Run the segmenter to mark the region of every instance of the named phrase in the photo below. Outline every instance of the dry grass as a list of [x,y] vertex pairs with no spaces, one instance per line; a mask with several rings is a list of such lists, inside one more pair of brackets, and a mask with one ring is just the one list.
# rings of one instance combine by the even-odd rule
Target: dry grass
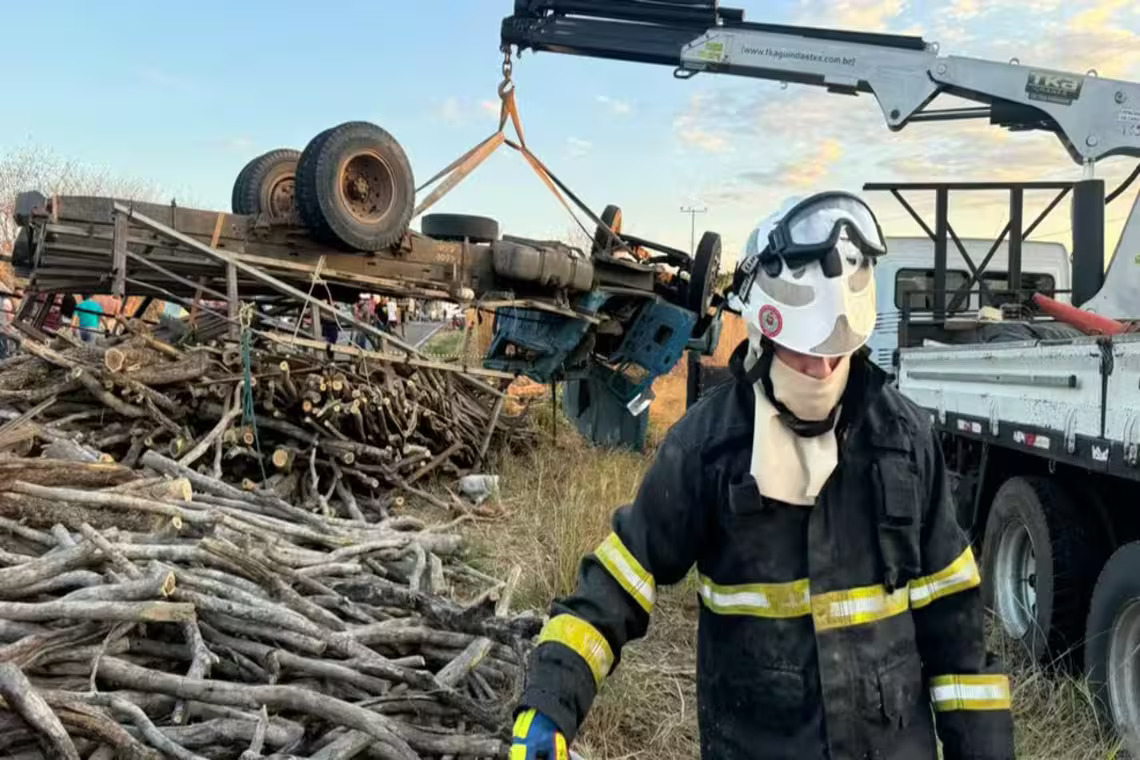
[[[612,509],[631,500],[652,456],[592,448],[563,421],[554,441],[547,432],[539,449],[504,463],[500,469],[505,518],[473,527],[481,563],[500,574],[519,562],[525,569],[517,604],[546,610],[552,598],[572,592],[579,561],[609,532]],[[694,671],[698,601],[692,582],[661,591],[647,637],[626,647],[620,666],[605,683],[574,748],[589,760],[647,760],[651,758],[698,759]],[[1014,707],[1019,760],[1123,760],[1127,757],[1098,725],[1087,688],[1076,678],[1048,675],[995,635],[991,644],[1001,653],[1014,683]],[[651,447],[684,411],[685,369],[683,365],[658,381],[651,419]],[[743,337],[743,325],[733,318],[725,327],[719,354],[707,361],[720,366]],[[549,432],[549,417],[542,422]]]
[[[594,549],[609,531],[612,508],[632,500],[649,458],[630,452],[615,453],[593,448],[563,423],[557,439],[531,454],[505,462],[500,470],[505,519],[474,526],[481,564],[501,574],[518,562],[526,569],[518,591],[517,605],[546,609],[552,598],[572,592],[580,558]],[[592,760],[603,758],[697,758],[695,703],[696,601],[695,588],[686,582],[661,594],[646,638],[627,646],[618,670],[606,683],[574,748]]]

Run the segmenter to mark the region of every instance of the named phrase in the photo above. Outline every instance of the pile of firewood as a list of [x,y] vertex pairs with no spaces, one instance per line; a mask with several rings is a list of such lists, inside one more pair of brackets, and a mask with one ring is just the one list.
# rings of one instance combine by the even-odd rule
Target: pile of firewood
[[344,360],[260,336],[251,343],[177,348],[134,326],[121,339],[93,347],[66,335],[48,343],[9,329],[5,335],[23,348],[0,366],[0,709],[0,756],[27,758],[228,758],[506,758],[511,710],[519,694],[526,651],[542,620],[531,614],[509,615],[517,572],[501,583],[463,562],[455,524],[472,516],[441,514],[439,524],[394,510],[410,496],[451,510],[463,503],[423,489],[426,476],[474,473],[500,443],[527,445],[529,427],[501,415],[503,394],[479,379],[413,362]]
[[501,415],[503,393],[479,380],[456,372],[409,364],[333,358],[324,352],[293,348],[262,337],[245,351],[237,344],[179,349],[139,330],[109,346],[89,346],[59,338],[52,346],[9,330],[24,351],[0,363],[0,450],[33,456],[46,448],[48,455],[83,460],[109,459],[133,467],[144,451],[159,451],[185,466],[245,488],[269,490],[288,502],[356,519],[379,518],[411,493],[438,506],[451,505],[416,485],[429,475],[461,476],[477,469],[497,444],[526,445],[531,429],[522,421]]
[[[0,693],[9,711],[0,711],[0,752],[5,756],[61,758],[348,758],[360,756],[407,759],[422,757],[507,757],[509,712],[520,692],[524,654],[541,621],[531,614],[508,615],[516,571],[508,583],[498,583],[458,559],[460,540],[450,524],[428,526],[413,517],[393,517],[376,523],[313,513],[266,493],[250,493],[184,467],[151,449],[139,458],[151,477],[121,465],[0,457],[0,569]],[[452,601],[462,589],[466,603]]]

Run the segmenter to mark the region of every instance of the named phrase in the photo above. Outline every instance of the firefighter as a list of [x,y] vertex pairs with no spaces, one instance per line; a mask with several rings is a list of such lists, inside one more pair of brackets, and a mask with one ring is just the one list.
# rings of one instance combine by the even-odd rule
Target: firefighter
[[698,402],[669,432],[632,503],[614,512],[611,533],[581,562],[575,592],[555,601],[530,660],[527,683],[517,712],[510,760],[562,760],[626,642],[645,635],[658,588],[682,581],[694,566],[699,593],[698,696],[701,754],[706,760],[936,760],[940,738],[945,760],[1006,760],[1014,757],[1009,684],[984,646],[980,576],[969,542],[956,521],[950,478],[929,417],[890,385],[864,348],[877,316],[873,265],[887,248],[873,211],[856,195],[828,191],[791,204],[758,227],[735,276],[730,299],[747,323],[748,336],[730,360],[735,381],[719,386]]

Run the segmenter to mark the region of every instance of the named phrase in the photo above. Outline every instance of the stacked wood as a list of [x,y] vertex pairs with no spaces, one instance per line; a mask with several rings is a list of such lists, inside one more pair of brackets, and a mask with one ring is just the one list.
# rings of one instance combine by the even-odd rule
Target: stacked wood
[[279,758],[506,758],[511,710],[519,694],[526,650],[541,621],[533,615],[510,615],[509,604],[518,571],[501,584],[462,562],[455,522],[433,525],[405,515],[372,522],[330,513],[315,514],[267,492],[242,490],[151,449],[140,455],[137,469],[114,463],[0,457],[0,512],[0,564],[0,755],[24,758]]
[[444,507],[453,505],[422,490],[424,478],[437,475],[456,477],[476,471],[499,444],[526,445],[530,429],[501,415],[503,393],[479,379],[428,366],[339,355],[295,346],[260,335],[246,349],[239,343],[177,349],[134,325],[125,337],[96,348],[64,335],[50,345],[10,329],[8,333],[24,350],[0,365],[0,449],[26,456],[42,454],[79,461],[114,461],[133,467],[147,451],[161,452],[194,474],[204,474],[248,490],[271,493],[283,500],[318,512],[359,520],[385,518],[390,506],[412,495]]

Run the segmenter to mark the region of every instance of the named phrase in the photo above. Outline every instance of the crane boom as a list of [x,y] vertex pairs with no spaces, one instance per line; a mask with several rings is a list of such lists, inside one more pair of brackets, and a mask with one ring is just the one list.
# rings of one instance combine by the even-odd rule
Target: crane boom
[[[504,49],[517,48],[672,66],[676,77],[684,79],[703,71],[819,86],[838,93],[869,93],[876,98],[889,128],[896,131],[916,121],[982,118],[1011,130],[1044,130],[1057,135],[1074,161],[1084,166],[1115,155],[1140,157],[1140,84],[1084,74],[967,57],[939,55],[938,46],[918,37],[745,22],[743,10],[719,7],[718,0],[515,0],[515,13],[502,21],[501,42]],[[926,107],[942,93],[979,103],[979,107],[930,110]]]

